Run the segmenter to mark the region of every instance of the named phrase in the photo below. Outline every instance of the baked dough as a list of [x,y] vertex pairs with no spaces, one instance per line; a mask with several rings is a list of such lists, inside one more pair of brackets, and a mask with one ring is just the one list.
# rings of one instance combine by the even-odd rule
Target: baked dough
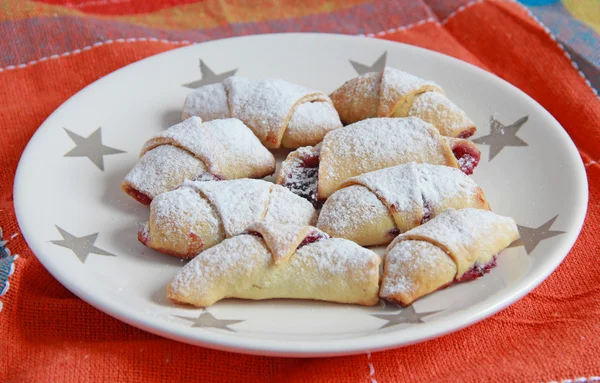
[[449,209],[443,212],[428,222],[396,237],[386,249],[384,268],[380,297],[407,306],[419,298],[453,283],[474,279],[480,277],[496,265],[496,256],[520,236],[513,218],[504,217],[487,210],[468,208],[459,210]]
[[314,227],[257,223],[248,228],[249,234],[242,234],[225,240],[218,245],[201,253],[181,269],[167,288],[167,295],[172,301],[203,307],[209,306],[224,298],[237,298],[258,300],[276,298],[310,299],[371,306],[378,303],[380,257],[375,253],[347,240],[329,237]]
[[424,80],[408,73],[387,66],[383,72],[372,72],[364,74],[348,81],[330,95],[343,123],[348,124],[369,118],[378,117],[418,117],[435,126],[443,136],[466,138],[474,134],[476,130],[474,123],[470,120],[464,111],[459,108],[446,97],[442,89],[433,82]]
[[468,175],[472,173],[480,158],[480,150],[469,140],[444,137],[430,124],[416,117],[406,118],[375,118],[367,119],[328,133],[321,144],[315,147],[301,148],[289,154],[283,163],[277,177],[277,183],[287,187],[294,192],[309,198],[313,197],[317,200],[324,200],[340,188],[347,179],[365,173],[410,162],[425,163],[459,168]]
[[258,221],[268,223],[310,225],[315,221],[315,210],[311,204],[282,187],[262,180],[241,179],[228,181],[187,181],[179,188],[160,195],[153,200],[150,206],[150,220],[138,233],[139,241],[155,250],[182,258],[189,258],[219,243],[225,239],[241,233],[251,224]]
[[411,162],[411,163],[383,169],[353,177],[342,183],[341,188],[330,196],[324,204],[319,217],[317,227],[333,237],[339,237],[351,240],[363,246],[389,244],[397,234],[405,232],[428,221],[449,208],[461,209],[470,207],[489,210],[489,206],[482,190],[472,179],[456,168]]
[[321,141],[327,132],[343,126],[330,98],[322,92],[310,89],[278,79],[255,80],[234,76],[226,79],[221,83],[206,85],[195,90],[186,98],[182,114],[183,119],[193,116],[199,116],[206,120],[231,117],[238,118],[248,126],[267,148],[297,148],[301,146],[314,145]]
[[224,119],[204,122],[198,117],[191,117],[147,141],[142,148],[139,161],[127,175],[121,185],[122,190],[140,202],[147,205],[158,195],[173,189],[179,185],[186,179],[214,179],[261,178],[274,173],[276,164],[274,157],[241,121],[236,119]]

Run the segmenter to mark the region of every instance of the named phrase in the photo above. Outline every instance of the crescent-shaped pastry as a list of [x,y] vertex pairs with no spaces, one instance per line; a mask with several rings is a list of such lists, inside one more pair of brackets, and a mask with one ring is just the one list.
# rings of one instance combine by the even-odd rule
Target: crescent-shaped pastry
[[122,190],[140,202],[147,205],[158,195],[173,189],[187,179],[213,180],[247,178],[261,178],[274,173],[276,164],[274,157],[241,121],[236,119],[224,119],[204,122],[198,117],[191,117],[147,141],[142,148],[139,161],[127,175],[121,185]]
[[206,120],[231,117],[240,119],[247,125],[267,148],[297,148],[301,146],[314,145],[321,141],[328,131],[343,127],[330,98],[323,93],[278,79],[253,80],[235,76],[226,79],[221,83],[206,85],[195,90],[186,98],[182,114],[184,119],[190,116],[199,116]]
[[348,179],[342,184],[340,189],[331,195],[324,204],[319,217],[317,227],[333,237],[339,237],[351,240],[363,246],[388,244],[399,234],[407,231],[428,221],[449,208],[461,209],[470,207],[480,209],[490,209],[481,189],[473,180],[458,169],[445,166],[412,163],[379,170]]
[[225,298],[237,298],[257,300],[279,298],[309,299],[371,306],[378,303],[380,257],[375,253],[347,240],[329,237],[317,229],[309,226],[283,225],[256,223],[248,228],[248,232],[225,240],[218,245],[201,253],[181,269],[167,288],[167,296],[175,302],[205,307]]
[[343,123],[349,124],[369,118],[378,117],[418,117],[435,126],[443,136],[466,138],[475,133],[476,127],[466,114],[446,97],[442,89],[433,82],[424,80],[408,73],[387,66],[383,72],[372,72],[364,74],[348,81],[330,95]]
[[467,174],[471,174],[480,160],[480,150],[469,140],[444,137],[430,124],[416,117],[407,118],[374,118],[365,120],[328,133],[321,144],[314,147],[301,148],[289,154],[278,173],[277,182],[298,194],[312,201],[325,199],[338,190],[347,179],[365,173],[410,162],[425,163],[447,166],[460,169]]
[[454,283],[475,279],[483,275],[496,265],[496,256],[520,236],[513,218],[504,217],[487,210],[468,208],[459,210],[449,209],[443,212],[428,222],[396,237],[386,249],[384,268],[380,297],[408,306],[417,299]]
[[186,181],[181,187],[158,196],[151,202],[149,222],[138,232],[138,240],[148,247],[164,253],[184,258],[190,258],[228,238],[243,232],[251,223],[258,222],[285,224],[310,225],[315,219],[315,210],[309,202],[282,187],[263,180],[241,179],[226,181]]

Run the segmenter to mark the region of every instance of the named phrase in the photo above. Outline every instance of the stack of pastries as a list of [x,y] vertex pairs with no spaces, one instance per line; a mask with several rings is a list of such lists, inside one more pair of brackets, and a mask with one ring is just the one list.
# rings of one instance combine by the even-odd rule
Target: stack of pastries
[[[262,299],[277,298],[309,299],[372,306],[381,298],[405,306],[439,289],[482,276],[496,265],[497,255],[519,236],[514,220],[492,212],[482,189],[470,178],[480,159],[480,150],[468,139],[477,129],[466,113],[449,100],[437,84],[387,66],[382,72],[367,73],[346,82],[330,95],[281,80],[253,80],[235,77],[194,90],[185,100],[182,121],[146,142],[135,166],[121,183],[122,190],[141,203],[149,205],[149,220],[137,234],[143,245],[171,256],[190,259],[167,287],[167,297],[176,302],[205,308],[224,298]],[[270,149],[292,149],[276,173],[276,162]],[[368,246],[387,245],[383,259]],[[276,174],[276,184],[262,179]]]

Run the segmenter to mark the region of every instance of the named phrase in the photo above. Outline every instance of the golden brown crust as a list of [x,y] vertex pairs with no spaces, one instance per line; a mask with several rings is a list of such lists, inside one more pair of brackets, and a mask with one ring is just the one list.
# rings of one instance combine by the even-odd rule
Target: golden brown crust
[[242,122],[236,119],[226,119],[204,122],[198,117],[192,117],[187,120],[170,128],[147,141],[141,151],[140,158],[124,179],[122,189],[128,194],[139,201],[146,204],[159,194],[172,190],[185,180],[193,179],[204,174],[216,179],[262,178],[273,173],[276,167],[275,158]]
[[386,67],[383,72],[376,72],[366,73],[346,82],[330,95],[343,123],[350,124],[370,118],[379,117],[418,117],[435,126],[442,135],[467,138],[475,132],[476,127],[466,114],[446,97],[443,91],[438,85],[394,68]]
[[308,225],[314,220],[315,211],[311,204],[280,186],[261,180],[244,179],[227,181],[187,182],[180,188],[160,195],[151,202],[150,209],[150,218],[146,227],[140,231],[140,241],[150,248],[168,254],[186,258],[192,257],[230,237],[238,234],[255,222]]
[[465,208],[490,209],[482,190],[473,180],[457,169],[434,165],[410,163],[372,172],[348,179],[342,184],[342,188],[333,194],[325,203],[320,213],[318,227],[330,235],[353,240],[362,246],[388,244],[394,238],[391,234],[405,232],[438,215],[449,208],[461,209]]
[[[302,246],[276,264],[271,245],[260,236],[242,234],[226,240],[220,244],[198,255],[179,272],[167,288],[168,297],[177,302],[202,307],[209,306],[222,299],[230,297],[255,300],[277,298],[310,299],[371,306],[378,303],[379,273],[380,257],[372,251],[363,248],[350,241],[335,238],[323,239]],[[271,227],[261,229],[269,233],[282,232],[298,233],[305,229],[283,230]],[[284,245],[275,247],[289,248],[289,241],[283,238]]]
[[[397,301],[407,305],[425,294],[434,291],[462,278],[466,273],[475,267],[483,268],[492,262],[495,256],[519,237],[518,229],[513,219],[501,216],[487,210],[467,208],[459,210],[449,209],[427,223],[398,236],[387,248],[380,297]],[[449,260],[454,265],[452,269]]]
[[458,163],[449,145],[434,127],[417,118],[375,118],[362,121],[334,131],[328,134],[323,141],[320,153],[318,190],[318,199],[325,199],[339,189],[343,182],[352,177],[369,172],[410,162],[425,163],[454,167],[458,167]]
[[379,90],[382,74],[377,72],[372,72],[360,76],[348,81],[332,93],[330,97],[340,116],[341,121],[346,125],[354,123],[368,118],[379,117],[377,114],[379,102]]
[[224,116],[237,118],[245,122],[266,148],[296,148],[301,146],[314,145],[321,141],[326,133],[342,126],[337,112],[333,106],[330,98],[323,93],[278,79],[253,80],[236,76],[225,79],[222,84],[213,84],[202,87],[189,94],[185,101],[182,116],[199,116],[206,120],[210,120]]

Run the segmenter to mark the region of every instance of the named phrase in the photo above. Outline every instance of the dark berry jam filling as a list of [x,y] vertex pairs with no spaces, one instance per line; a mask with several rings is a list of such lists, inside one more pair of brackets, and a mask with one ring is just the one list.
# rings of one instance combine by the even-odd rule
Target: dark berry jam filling
[[422,224],[423,224],[427,222],[431,219],[432,219],[433,212],[428,202],[425,200],[423,196],[422,195],[423,201],[423,217],[421,223]]
[[470,137],[475,133],[476,129],[477,128],[473,127],[466,130],[465,130],[458,135],[457,138],[461,138],[465,139]]
[[319,205],[317,198],[318,167],[319,165],[319,156],[308,156],[301,159],[293,164],[282,185],[287,188],[295,194],[306,199],[316,207]]
[[133,198],[139,202],[145,205],[150,205],[152,199],[148,196],[135,189],[128,185],[124,187],[124,191]]
[[459,142],[453,145],[452,150],[454,155],[458,161],[460,170],[469,175],[473,173],[474,169],[478,164],[480,160],[480,152],[474,147],[463,142]]
[[485,265],[476,265],[466,272],[458,279],[454,282],[463,282],[477,279],[481,277],[488,272],[493,268],[497,266],[497,255],[494,255],[491,261]]
[[386,235],[391,237],[394,238],[400,234],[400,230],[397,228],[396,228],[389,230],[386,234]]
[[297,249],[299,249],[304,246],[309,244],[314,243],[320,240],[331,238],[326,234],[322,232],[316,231],[315,231],[306,236],[306,238],[298,245]]

